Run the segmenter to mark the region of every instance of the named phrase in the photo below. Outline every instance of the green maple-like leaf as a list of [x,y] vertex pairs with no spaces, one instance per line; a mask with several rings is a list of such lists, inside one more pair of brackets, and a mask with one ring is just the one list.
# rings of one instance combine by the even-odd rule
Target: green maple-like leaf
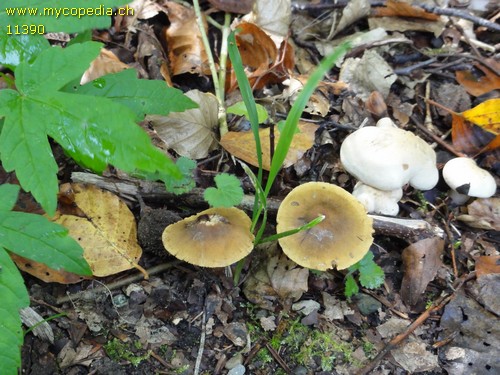
[[[55,140],[79,163],[100,173],[109,163],[127,172],[142,171],[149,173],[157,173],[163,178],[181,178],[181,173],[168,157],[152,145],[148,136],[135,122],[144,111],[159,110],[160,102],[155,96],[160,96],[163,101],[162,112],[181,111],[196,105],[177,90],[169,88],[160,82],[143,81],[129,75],[122,75],[122,82],[117,86],[123,91],[121,96],[116,88],[101,96],[77,94],[60,91],[67,85],[80,77],[100,51],[101,44],[93,42],[72,45],[64,49],[56,47],[43,50],[33,63],[25,62],[19,64],[15,72],[17,91],[8,89],[0,90],[0,117],[5,117],[0,136],[0,158],[6,171],[15,171],[24,190],[30,191],[50,216],[55,212],[57,188],[57,169],[48,140],[48,135]],[[150,92],[151,98],[147,94],[147,89],[155,88]]]
[[346,297],[350,298],[351,297],[359,292],[359,287],[352,274],[348,274],[345,279],[345,289],[344,293]]
[[2,370],[7,374],[17,374],[17,369],[20,365],[21,361],[20,354],[20,347],[23,342],[23,332],[21,326],[21,319],[19,315],[19,310],[29,306],[29,297],[22,276],[6,251],[0,246],[0,263],[2,267],[0,271],[0,295],[2,295],[2,303],[0,307],[0,363],[2,363]]
[[[7,30],[7,25],[11,26],[11,31],[15,33],[15,26],[26,25],[43,25],[45,32],[60,32],[73,33],[95,28],[108,28],[111,24],[111,14],[105,14],[114,8],[131,2],[128,0],[74,0],[70,2],[55,2],[52,0],[17,0],[2,4],[0,11],[0,30]],[[94,9],[93,15],[78,16],[79,9]],[[66,16],[63,12],[70,13]],[[73,16],[71,12],[75,13]]]
[[167,190],[172,192],[176,194],[181,194],[186,193],[192,190],[195,186],[195,182],[192,176],[193,171],[196,167],[196,162],[186,157],[180,157],[176,162],[176,164],[182,174],[182,178],[178,180],[168,179],[163,179],[165,182]]
[[23,61],[31,62],[45,49],[49,48],[50,45],[46,38],[41,35],[13,35],[11,36],[0,33],[0,64],[4,65],[12,70]]
[[[227,113],[236,114],[234,115],[245,116],[249,121],[249,116],[248,111],[244,102],[240,101],[227,108]],[[260,124],[264,123],[268,118],[268,114],[266,108],[260,104],[256,103],[255,105],[257,110],[258,120]]]
[[[373,259],[374,257],[372,252],[368,251],[366,255],[358,262],[349,268],[349,273],[346,279],[346,296],[351,297],[347,293],[347,284],[348,280],[351,284],[355,281],[352,275],[355,271],[359,271],[359,281],[364,288],[374,289],[382,285],[385,279],[385,275],[381,267],[376,264]],[[354,289],[350,288],[350,292]],[[359,289],[357,285],[355,287]],[[355,294],[359,291],[357,291],[353,294]]]
[[216,188],[211,187],[206,189],[204,195],[205,200],[213,207],[232,207],[241,203],[244,194],[239,181],[235,176],[224,173],[223,172],[215,177]]
[[43,216],[11,211],[18,195],[19,187],[14,185],[0,185],[0,197],[2,197],[0,205],[0,294],[2,301],[0,308],[0,362],[2,366],[2,374],[17,374],[17,369],[20,365],[20,346],[23,341],[23,335],[19,313],[20,309],[29,306],[29,297],[23,280],[17,268],[9,256],[6,249],[27,258],[42,262],[55,269],[62,269],[82,275],[91,275],[91,271],[83,256],[83,250],[76,241],[69,237],[65,228],[49,221]]
[[[183,111],[183,110],[198,107],[195,103],[175,89],[166,89],[165,82],[157,80],[144,80],[138,79],[136,71],[132,69],[128,69],[118,73],[106,75],[86,84],[81,86],[74,83],[63,88],[63,91],[108,98],[134,111],[137,121],[142,121],[146,114],[168,115],[171,111]],[[173,93],[178,93],[178,95],[173,95]]]
[[384,281],[385,277],[384,272],[381,267],[376,264],[373,260],[373,255],[370,251],[360,262],[359,273],[360,273],[359,278],[360,283],[365,287],[370,289],[374,289],[382,285]]

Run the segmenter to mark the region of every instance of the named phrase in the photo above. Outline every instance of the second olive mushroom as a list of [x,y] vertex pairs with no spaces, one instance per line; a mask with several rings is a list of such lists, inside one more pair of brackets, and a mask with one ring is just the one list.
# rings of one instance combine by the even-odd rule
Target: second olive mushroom
[[285,198],[278,209],[277,218],[277,232],[280,233],[301,227],[321,215],[325,217],[323,221],[308,230],[304,230],[289,236],[280,238],[279,242],[285,254],[299,265],[312,269],[325,270],[332,268],[345,269],[361,260],[368,251],[373,241],[372,234],[372,219],[368,217],[364,208],[353,196],[343,189],[331,184],[320,182],[310,182],[294,188]]
[[169,225],[162,234],[163,245],[168,252],[177,258],[192,264],[204,267],[223,267],[233,264],[252,252],[254,236],[250,231],[251,225],[251,220],[243,211],[233,207],[234,208],[211,208],[173,224]]

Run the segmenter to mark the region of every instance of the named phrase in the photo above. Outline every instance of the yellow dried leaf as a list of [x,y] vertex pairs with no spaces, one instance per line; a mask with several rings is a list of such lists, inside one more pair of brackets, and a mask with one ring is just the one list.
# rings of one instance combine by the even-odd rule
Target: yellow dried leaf
[[[252,132],[228,132],[222,138],[220,142],[223,147],[232,155],[254,166],[258,166],[255,142]],[[291,166],[300,159],[307,150],[313,146],[314,142],[315,132],[317,129],[317,125],[305,122],[299,122],[298,127],[300,133],[295,134],[288,153],[283,165],[285,168]],[[270,147],[270,128],[261,128],[259,132],[262,150],[263,168],[269,171],[271,162]],[[275,137],[274,143],[277,144],[279,140],[279,131],[275,127],[274,131]]]
[[465,119],[483,128],[483,129],[496,135],[498,135],[500,131],[500,99],[497,98],[488,100],[469,110],[463,112],[462,115]]
[[74,202],[86,217],[80,217],[72,215],[62,215],[54,221],[68,228],[71,236],[78,241],[84,250],[84,257],[89,264],[95,276],[108,276],[134,267],[145,273],[143,269],[137,263],[142,254],[142,250],[137,242],[136,223],[133,215],[124,202],[115,195],[92,186],[86,186],[73,183],[72,188],[74,192]]
[[46,264],[37,262],[27,258],[22,257],[13,253],[10,253],[11,258],[15,262],[19,269],[47,283],[54,282],[62,284],[72,284],[77,283],[82,281],[85,277],[61,270],[56,270],[48,267]]

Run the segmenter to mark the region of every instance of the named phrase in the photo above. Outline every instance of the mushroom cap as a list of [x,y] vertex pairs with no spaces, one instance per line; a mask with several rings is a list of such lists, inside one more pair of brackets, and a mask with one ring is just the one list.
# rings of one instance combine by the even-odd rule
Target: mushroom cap
[[475,161],[466,157],[460,157],[449,160],[445,165],[443,169],[443,177],[450,188],[459,193],[473,197],[486,198],[493,196],[495,194],[497,186],[494,177],[487,171],[477,166]]
[[359,129],[348,136],[341,145],[340,154],[341,161],[345,169],[359,180],[372,187],[382,190],[397,190],[409,182],[415,189],[426,190],[432,189],[438,182],[438,171],[436,167],[436,155],[433,149],[423,140],[412,133],[398,128],[389,124],[390,119],[384,118],[378,122],[376,127],[369,126]]
[[403,192],[401,188],[395,190],[385,191],[377,189],[358,181],[353,190],[352,194],[365,208],[367,212],[394,216],[398,214],[399,210],[398,202],[402,198]]
[[204,267],[223,267],[233,264],[252,252],[254,236],[250,231],[251,225],[251,220],[242,210],[232,207],[230,208],[211,208],[168,226],[162,234],[163,245],[168,252],[177,258],[192,264]]
[[344,269],[360,261],[368,251],[373,241],[372,219],[368,217],[364,208],[354,197],[342,188],[328,183],[318,182],[309,182],[294,188],[285,198],[278,209],[277,218],[277,232],[279,233],[294,229],[304,225],[321,215],[326,216],[323,221],[310,229],[298,232],[290,236],[280,238],[279,242],[285,254],[299,265],[312,269],[325,270],[335,267],[339,269]]

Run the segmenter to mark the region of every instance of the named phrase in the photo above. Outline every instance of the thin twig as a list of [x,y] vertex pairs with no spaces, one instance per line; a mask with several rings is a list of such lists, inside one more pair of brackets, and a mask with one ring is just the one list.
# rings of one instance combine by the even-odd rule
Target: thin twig
[[458,271],[456,258],[454,242],[454,238],[449,228],[449,222],[444,220],[443,219],[444,229],[447,236],[450,248],[450,253],[452,264],[454,277],[457,278],[458,276]]
[[[137,273],[130,276],[107,285],[89,290],[85,290],[74,294],[68,295],[61,297],[56,300],[56,304],[60,305],[67,302],[77,300],[83,298],[92,298],[97,294],[117,289],[143,279],[144,275],[141,273]],[[177,265],[180,261],[176,260],[171,262],[158,265],[153,267],[148,270],[149,275],[153,275],[164,271]]]
[[420,62],[413,65],[402,68],[395,69],[394,72],[397,75],[410,75],[414,70],[419,69],[432,64],[436,62],[438,58],[434,57],[429,59],[425,61]]
[[452,8],[443,8],[434,6],[427,4],[422,4],[418,3],[412,5],[422,8],[428,12],[440,15],[450,16],[465,19],[471,21],[476,24],[490,29],[496,31],[500,31],[500,25],[489,21],[485,19],[471,14],[466,11],[460,9]]
[[454,283],[454,291],[450,294],[444,295],[439,298],[412,323],[408,326],[406,330],[392,339],[379,353],[371,362],[356,373],[358,375],[364,375],[370,373],[377,365],[389,352],[398,347],[401,343],[405,341],[413,331],[424,323],[431,315],[431,314],[440,310],[451,300],[452,300],[459,289],[468,281],[475,277],[475,273],[473,272],[466,275]]
[[159,362],[166,368],[170,370],[172,370],[172,366],[157,354],[152,350],[148,353],[150,353],[150,356],[154,358]]
[[268,343],[264,344],[272,356],[276,361],[283,369],[287,374],[291,374],[292,372],[288,365],[286,363],[281,357],[277,351]]
[[[319,3],[307,2],[299,1],[301,2],[296,1],[292,1],[292,11],[297,12],[306,12],[315,11],[315,12],[323,10],[329,10],[346,7],[350,0],[338,0],[333,2]],[[381,6],[385,5],[385,1],[377,0],[371,0],[370,3],[371,7],[377,6]]]
[[421,130],[427,136],[449,152],[453,154],[458,157],[463,157],[466,156],[462,153],[455,150],[451,145],[444,141],[438,136],[432,133],[423,125],[418,120],[415,115],[412,115],[411,118],[414,123],[420,131]]
[[206,337],[206,313],[204,308],[202,316],[202,326],[200,338],[200,342],[196,360],[194,370],[194,375],[198,375],[200,370],[201,362],[203,355]]

